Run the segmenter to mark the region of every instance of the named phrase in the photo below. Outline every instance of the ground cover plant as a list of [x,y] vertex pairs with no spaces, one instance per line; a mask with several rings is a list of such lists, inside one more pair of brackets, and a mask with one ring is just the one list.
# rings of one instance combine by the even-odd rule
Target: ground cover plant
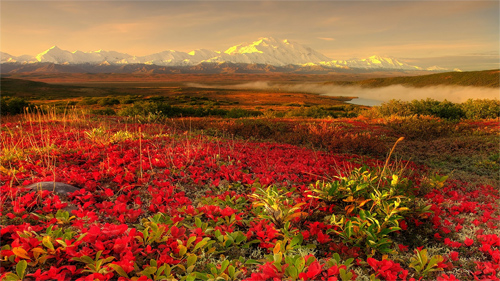
[[[37,112],[2,120],[1,189],[1,255],[0,280],[282,280],[471,280],[497,280],[500,269],[499,202],[496,148],[491,146],[499,138],[499,123],[495,120],[458,121],[454,123],[432,117],[410,117],[335,119],[324,120],[255,118],[237,119],[200,118],[154,119],[161,123],[151,123],[144,119],[117,117],[94,117],[76,111],[63,115]],[[449,161],[431,153],[430,148],[447,149],[458,139],[462,142],[454,149],[471,149],[477,140],[483,140],[477,160],[478,168],[464,171],[486,179],[482,181],[469,181],[472,177],[456,177],[451,173],[441,173],[421,159],[431,155],[435,165]],[[66,195],[48,190],[22,188],[36,182],[64,182],[80,189]],[[417,151],[415,161],[408,161],[412,146],[426,139],[419,139],[417,130],[426,131],[437,122],[445,122]],[[467,158],[458,153],[452,157]]]

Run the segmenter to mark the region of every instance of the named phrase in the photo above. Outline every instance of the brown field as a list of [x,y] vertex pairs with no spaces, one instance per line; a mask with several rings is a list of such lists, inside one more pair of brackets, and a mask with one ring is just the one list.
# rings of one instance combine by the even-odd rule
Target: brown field
[[216,83],[259,81],[304,82],[341,81],[356,81],[374,78],[378,78],[400,76],[406,76],[400,72],[395,73],[389,72],[372,72],[368,73],[353,74],[349,73],[315,74],[268,73],[260,74],[145,74],[141,73],[135,74],[128,74],[106,73],[97,74],[77,73],[26,73],[3,75],[5,77],[50,83],[86,84],[96,82],[102,83],[103,82],[171,82],[183,82]]
[[[243,83],[264,81],[276,84],[284,83],[288,84],[301,83],[325,83],[331,81],[357,81],[374,77],[391,76],[391,73],[347,74],[339,74],[317,75],[280,73],[270,74],[89,74],[77,73],[55,74],[26,73],[22,74],[6,75],[2,77],[48,83],[48,87],[33,87],[17,88],[11,92],[15,95],[27,98],[33,103],[38,105],[45,104],[77,103],[86,97],[118,97],[131,96],[140,99],[148,99],[154,97],[160,97],[171,105],[182,106],[213,106],[224,109],[238,108],[263,111],[269,110],[278,111],[292,110],[300,107],[341,105],[355,97],[334,97],[302,92],[291,92],[277,88],[272,90],[230,89],[219,87]],[[188,83],[194,83],[215,86],[211,88],[194,86]],[[93,109],[100,109],[100,105],[92,105]],[[114,107],[120,108],[121,104]]]

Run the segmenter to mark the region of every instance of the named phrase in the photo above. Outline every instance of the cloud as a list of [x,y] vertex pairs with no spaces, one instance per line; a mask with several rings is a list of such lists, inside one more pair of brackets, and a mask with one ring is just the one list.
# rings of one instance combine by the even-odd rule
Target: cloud
[[322,37],[317,37],[318,39],[328,41],[334,41],[335,39],[336,38]]
[[435,100],[442,101],[446,100],[457,103],[461,103],[471,99],[500,99],[500,94],[497,88],[474,87],[464,86],[436,86],[420,88],[408,87],[397,85],[379,88],[364,88],[357,86],[347,86],[325,85],[312,83],[292,84],[285,84],[273,83],[265,81],[259,81],[247,83],[221,86],[219,85],[210,85],[194,83],[187,83],[189,87],[223,89],[247,89],[273,91],[277,91],[304,92],[339,97],[349,97],[375,101],[379,102],[386,102],[393,99],[405,101],[417,100],[431,98]]
[[268,36],[291,40],[308,46],[334,59],[349,59],[355,57],[367,57],[376,53],[397,57],[434,57],[471,52],[481,52],[498,49],[498,1],[456,1],[452,4],[439,1],[317,1],[313,3],[308,1],[122,1],[84,1],[74,0],[70,1],[29,1],[3,1],[1,14],[2,22],[2,50],[16,55],[37,53],[55,44],[68,49],[96,50],[101,48],[138,55],[145,55],[170,49],[187,52],[199,48],[222,50],[239,43],[252,41],[263,36]]

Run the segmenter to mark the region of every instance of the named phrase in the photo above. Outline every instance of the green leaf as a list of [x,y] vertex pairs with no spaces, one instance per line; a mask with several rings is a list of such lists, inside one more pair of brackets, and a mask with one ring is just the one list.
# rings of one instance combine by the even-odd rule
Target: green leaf
[[214,233],[215,236],[219,242],[223,242],[224,238],[220,231],[220,230],[217,229]]
[[113,260],[114,258],[115,257],[111,256],[109,257],[108,257],[104,259],[102,259],[104,265],[105,262],[106,263],[107,263]]
[[161,279],[159,278],[163,272],[166,268],[167,264],[163,264],[162,266],[157,269],[155,279],[156,280]]
[[161,270],[164,266],[165,267],[164,272],[167,277],[169,277],[171,274],[172,267],[170,265],[166,264],[165,264],[161,267],[160,268]]
[[96,259],[97,261],[100,257],[103,251],[104,250],[101,250],[97,252],[96,255]]
[[295,279],[297,278],[299,273],[296,267],[292,265],[286,268],[286,272],[293,278]]
[[306,264],[308,266],[317,259],[313,256],[311,256],[307,259]]
[[184,256],[186,254],[187,250],[187,248],[183,245],[179,245],[178,247],[179,251],[179,255],[182,256]]
[[196,274],[194,273],[189,274],[186,278],[186,281],[195,281],[196,279]]
[[187,259],[187,267],[189,267],[195,264],[197,260],[198,256],[197,258],[197,255],[191,254]]
[[193,250],[193,252],[200,248],[201,248],[207,244],[210,239],[211,238],[205,237],[202,241],[198,242],[195,246]]
[[226,248],[230,247],[233,243],[233,238],[232,238],[228,236],[228,238],[226,242],[225,241],[224,245]]
[[341,259],[339,254],[338,253],[334,253],[333,256],[333,258],[336,262],[336,264],[340,264]]
[[418,252],[419,260],[421,261],[421,265],[424,266],[427,264],[428,260],[427,249],[423,249],[422,251]]
[[16,268],[17,276],[22,280],[24,279],[25,271],[27,267],[27,263],[26,260],[22,260],[17,263]]
[[79,258],[82,260],[81,261],[87,264],[91,264],[95,261],[93,259],[88,256],[83,256]]
[[152,274],[156,273],[157,269],[156,267],[147,266],[143,271],[141,271],[142,274],[148,276],[150,279]]
[[220,272],[224,272],[228,266],[229,264],[229,260],[224,260],[221,265],[221,267]]
[[301,245],[303,241],[303,237],[300,233],[294,237],[290,243],[291,248],[292,247],[296,245]]
[[129,277],[122,267],[120,265],[116,264],[109,264],[108,266],[110,267],[115,271],[122,277],[129,279]]
[[20,278],[15,274],[11,272],[7,273],[4,277],[5,279],[3,280],[8,281],[17,281],[21,280],[22,281],[22,279]]
[[231,264],[228,268],[228,272],[229,276],[233,281],[235,277],[235,267],[232,265]]
[[260,243],[260,240],[256,239],[253,240],[248,242],[243,245],[242,248],[248,248],[253,244]]
[[186,243],[186,247],[189,248],[192,243],[196,240],[196,236],[193,236],[189,237]]
[[305,266],[305,261],[304,257],[299,257],[295,262],[295,267],[297,268],[298,272],[302,272]]
[[346,281],[348,280],[352,280],[353,273],[349,271],[350,272],[346,272],[342,267],[341,269],[339,269],[340,276],[342,280]]
[[195,272],[194,274],[196,275],[196,279],[201,280],[206,280],[210,279],[209,275],[206,273]]
[[354,258],[351,258],[347,259],[344,263],[344,264],[347,268],[348,269],[349,269],[354,260]]
[[440,269],[431,269],[434,267],[438,265],[438,263],[443,261],[445,259],[440,255],[435,255],[434,257],[433,255],[429,262],[425,270],[426,271],[431,271],[442,270]]
[[198,217],[196,217],[195,220],[195,225],[199,228],[201,228],[202,224],[202,222],[200,218]]
[[237,232],[237,237],[236,235],[235,243],[238,244],[242,243],[242,242],[247,240],[247,237],[240,232]]

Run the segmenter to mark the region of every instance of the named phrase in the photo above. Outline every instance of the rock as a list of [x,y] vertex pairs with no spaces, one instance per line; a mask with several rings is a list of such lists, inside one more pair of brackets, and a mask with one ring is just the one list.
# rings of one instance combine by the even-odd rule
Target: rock
[[66,196],[70,193],[80,190],[80,188],[67,184],[59,182],[37,182],[39,183],[34,183],[27,186],[24,188],[27,188],[35,190],[46,190],[51,191],[59,195],[63,195]]

